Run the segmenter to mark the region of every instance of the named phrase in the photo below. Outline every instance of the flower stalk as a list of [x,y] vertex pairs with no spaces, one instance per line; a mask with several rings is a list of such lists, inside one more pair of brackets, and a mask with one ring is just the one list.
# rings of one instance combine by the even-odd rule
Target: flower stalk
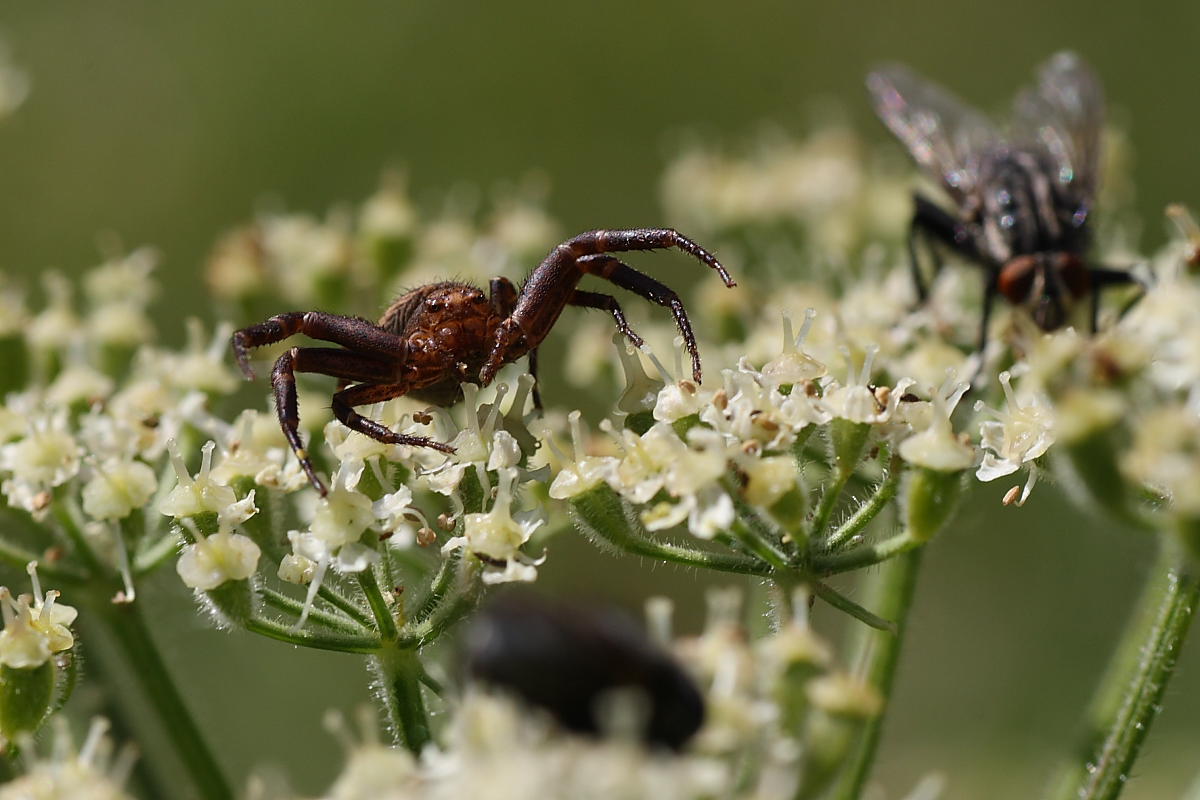
[[1161,709],[1161,702],[1200,598],[1200,581],[1186,556],[1172,539],[1164,536],[1157,561],[1150,572],[1139,605],[1119,643],[1108,670],[1096,692],[1087,719],[1087,729],[1074,761],[1062,767],[1049,796],[1058,800],[1109,800],[1118,796],[1126,784],[1131,769],[1152,724]]

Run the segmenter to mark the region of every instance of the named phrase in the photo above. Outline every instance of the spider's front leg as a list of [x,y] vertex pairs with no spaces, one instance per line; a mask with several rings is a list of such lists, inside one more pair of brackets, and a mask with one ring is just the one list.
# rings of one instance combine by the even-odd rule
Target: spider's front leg
[[249,353],[251,349],[275,343],[297,334],[302,334],[315,339],[336,343],[354,351],[395,359],[402,358],[407,348],[403,339],[364,319],[316,311],[304,312],[296,311],[276,315],[263,322],[235,332],[232,337],[232,347],[239,367],[248,380],[255,377],[249,362]]
[[597,274],[652,301],[671,308],[692,356],[694,379],[701,380],[700,362],[693,335],[681,302],[674,291],[606,254],[612,252],[641,251],[674,247],[693,256],[716,271],[728,287],[736,285],[729,274],[714,256],[696,243],[671,229],[598,230],[583,233],[557,246],[530,276],[519,297],[514,311],[497,328],[491,352],[480,373],[481,382],[488,385],[501,367],[537,347],[546,336],[566,305],[572,304],[576,286],[585,273]]
[[328,491],[317,475],[299,432],[298,400],[295,377],[296,372],[316,373],[356,382],[385,382],[398,380],[398,371],[395,364],[374,356],[360,354],[334,348],[291,348],[278,358],[272,372],[272,383],[278,417],[282,431],[310,481],[323,497]]
[[379,423],[364,417],[352,409],[357,406],[372,404],[388,400],[406,394],[410,388],[406,383],[379,384],[365,383],[341,390],[334,395],[332,402],[332,410],[336,418],[350,429],[363,434],[383,443],[426,447],[450,454],[455,453],[455,448],[427,437],[398,433]]

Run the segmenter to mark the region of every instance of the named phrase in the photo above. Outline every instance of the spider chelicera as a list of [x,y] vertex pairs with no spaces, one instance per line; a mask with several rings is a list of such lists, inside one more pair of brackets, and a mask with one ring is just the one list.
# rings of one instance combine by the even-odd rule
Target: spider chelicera
[[[353,408],[405,395],[443,407],[461,400],[463,383],[489,384],[503,366],[529,354],[531,374],[536,378],[536,353],[566,305],[606,310],[613,314],[618,330],[637,347],[644,342],[629,326],[615,297],[575,288],[586,274],[597,276],[671,310],[689,353],[695,382],[701,381],[701,365],[693,332],[681,300],[672,289],[607,254],[675,247],[714,269],[729,288],[736,285],[724,267],[707,250],[671,229],[651,229],[587,231],[556,246],[531,274],[519,293],[507,278],[492,278],[488,294],[469,284],[448,281],[419,286],[396,299],[376,325],[364,319],[316,311],[286,312],[234,333],[231,346],[247,380],[255,377],[249,363],[249,350],[300,334],[342,346],[338,348],[293,347],[278,358],[271,375],[281,428],[314,487],[324,496],[326,488],[316,473],[300,438],[295,372],[317,373],[341,379],[332,401],[332,413],[346,427],[385,443],[427,447],[449,453],[454,448],[426,437],[398,433],[355,412]],[[534,402],[541,405],[535,388]]]

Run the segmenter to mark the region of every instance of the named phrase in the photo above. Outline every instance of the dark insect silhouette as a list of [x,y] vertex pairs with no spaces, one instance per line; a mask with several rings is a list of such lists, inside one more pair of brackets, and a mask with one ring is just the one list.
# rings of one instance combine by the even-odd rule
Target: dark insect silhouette
[[282,430],[314,487],[326,494],[300,438],[295,372],[319,373],[341,379],[331,405],[335,417],[348,428],[383,442],[426,447],[453,453],[449,446],[425,437],[398,433],[353,411],[355,407],[406,395],[438,405],[450,405],[462,398],[462,383],[489,384],[501,367],[529,354],[531,372],[536,377],[536,352],[567,305],[606,310],[613,315],[618,329],[637,347],[643,341],[629,326],[615,298],[575,288],[585,275],[595,275],[671,310],[689,352],[695,381],[701,381],[701,364],[693,332],[681,299],[670,288],[608,254],[675,247],[714,269],[728,286],[735,285],[725,268],[701,246],[670,229],[592,230],[557,245],[531,274],[519,293],[507,278],[493,278],[487,296],[480,288],[460,282],[441,282],[418,287],[397,298],[376,325],[364,319],[316,311],[290,311],[236,332],[231,339],[236,359],[247,380],[255,377],[249,363],[249,350],[300,334],[342,346],[338,348],[293,347],[277,359],[271,377]]
[[669,654],[651,642],[629,619],[616,612],[566,604],[556,600],[553,605],[526,597],[508,597],[488,607],[472,624],[467,635],[467,669],[474,679],[512,693],[527,703],[549,712],[564,728],[583,733],[601,733],[598,703],[607,692],[630,688],[640,693],[646,716],[642,735],[646,742],[679,750],[696,732],[704,720],[704,699],[692,679]]
[[[915,162],[942,187],[956,207],[951,213],[917,192],[909,242],[911,266],[919,300],[924,301],[929,293],[917,257],[917,239],[921,234],[985,269],[983,313],[978,346],[984,350],[990,311],[998,292],[1016,306],[1026,309],[1040,328],[1049,331],[1064,325],[1077,302],[1089,297],[1092,331],[1096,328],[1101,287],[1135,282],[1127,271],[1092,264],[1086,259],[1098,173],[1104,106],[1103,88],[1092,71],[1076,54],[1059,52],[1039,68],[1037,86],[1018,93],[1009,129],[1001,131],[987,117],[902,65],[889,65],[871,73],[866,80],[878,116],[902,142]],[[932,249],[935,271],[941,267],[936,248]]]

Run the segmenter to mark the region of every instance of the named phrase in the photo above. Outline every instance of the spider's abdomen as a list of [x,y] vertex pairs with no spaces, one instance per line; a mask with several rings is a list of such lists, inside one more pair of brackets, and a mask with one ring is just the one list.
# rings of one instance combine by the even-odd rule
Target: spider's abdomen
[[496,326],[500,320],[483,291],[469,284],[454,282],[442,282],[413,289],[396,300],[379,321],[379,326],[404,337],[409,343],[405,377],[411,388],[407,395],[438,405],[451,405],[462,397],[461,382],[478,382],[478,375],[489,353]]

